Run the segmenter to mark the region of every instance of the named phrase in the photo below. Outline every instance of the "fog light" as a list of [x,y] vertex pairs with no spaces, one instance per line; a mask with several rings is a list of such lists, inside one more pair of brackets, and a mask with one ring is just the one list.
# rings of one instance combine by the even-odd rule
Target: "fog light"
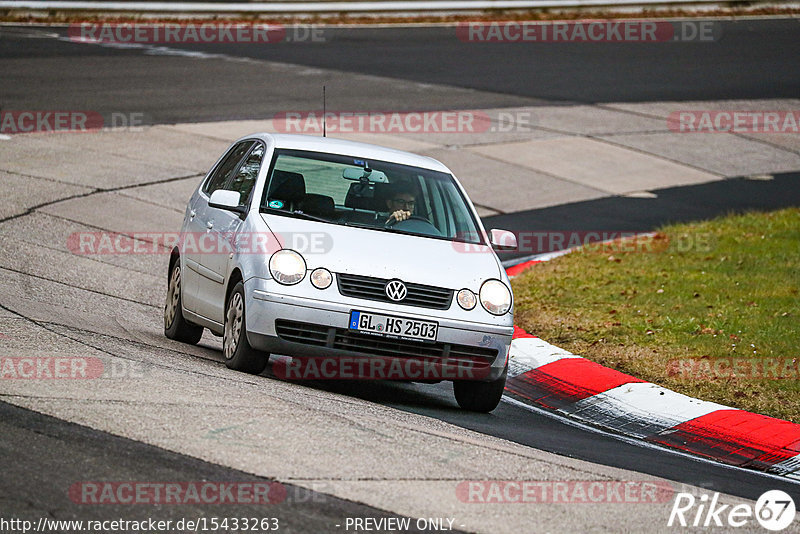
[[312,285],[318,289],[325,289],[331,285],[332,281],[332,275],[327,269],[323,268],[317,268],[312,271],[310,278]]
[[477,303],[477,299],[475,294],[471,290],[467,289],[463,289],[458,292],[457,297],[457,302],[462,308],[466,310],[470,310],[474,308]]

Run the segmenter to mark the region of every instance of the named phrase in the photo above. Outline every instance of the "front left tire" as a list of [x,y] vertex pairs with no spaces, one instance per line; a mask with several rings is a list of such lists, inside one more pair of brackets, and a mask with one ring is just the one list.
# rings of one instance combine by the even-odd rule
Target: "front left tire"
[[169,275],[167,293],[164,311],[164,333],[167,338],[191,344],[197,344],[201,338],[203,333],[203,327],[188,322],[184,317],[182,311],[181,280],[181,269],[180,260],[176,259],[170,271]]

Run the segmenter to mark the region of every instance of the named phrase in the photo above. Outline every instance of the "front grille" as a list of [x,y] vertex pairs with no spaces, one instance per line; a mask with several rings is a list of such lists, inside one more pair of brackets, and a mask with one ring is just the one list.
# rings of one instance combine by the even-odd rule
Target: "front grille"
[[330,327],[302,322],[280,319],[276,321],[276,332],[278,337],[286,341],[343,350],[367,355],[406,358],[429,358],[438,359],[447,358],[452,361],[484,362],[488,364],[494,361],[498,354],[496,349],[438,342],[433,343],[410,340],[401,340],[354,332],[348,329]]
[[390,280],[357,275],[337,273],[337,282],[340,293],[345,296],[377,301],[435,309],[449,309],[454,292],[449,289],[404,282],[407,289],[407,296],[401,301],[397,302],[388,298],[385,293],[385,285]]

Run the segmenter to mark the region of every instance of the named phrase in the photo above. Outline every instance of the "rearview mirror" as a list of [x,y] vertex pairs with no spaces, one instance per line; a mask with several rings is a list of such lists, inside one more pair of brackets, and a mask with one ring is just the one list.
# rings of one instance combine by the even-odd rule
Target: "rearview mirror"
[[362,168],[348,167],[344,169],[342,174],[345,179],[358,181],[364,179],[365,179],[372,183],[388,183],[388,177],[381,171]]
[[241,193],[234,191],[218,189],[211,194],[208,203],[210,207],[235,211],[243,211],[239,205]]
[[490,232],[490,242],[493,248],[497,250],[516,250],[518,245],[516,235],[512,232],[500,229],[492,229]]

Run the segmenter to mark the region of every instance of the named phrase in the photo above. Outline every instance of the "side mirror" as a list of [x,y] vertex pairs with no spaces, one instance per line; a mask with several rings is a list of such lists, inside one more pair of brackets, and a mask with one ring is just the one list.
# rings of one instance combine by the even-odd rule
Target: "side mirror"
[[516,235],[512,232],[506,230],[496,229],[492,229],[490,232],[490,242],[493,248],[497,250],[516,250],[518,246]]
[[212,193],[208,203],[210,207],[232,211],[243,212],[244,208],[239,205],[240,197],[240,193],[234,191],[218,189]]

